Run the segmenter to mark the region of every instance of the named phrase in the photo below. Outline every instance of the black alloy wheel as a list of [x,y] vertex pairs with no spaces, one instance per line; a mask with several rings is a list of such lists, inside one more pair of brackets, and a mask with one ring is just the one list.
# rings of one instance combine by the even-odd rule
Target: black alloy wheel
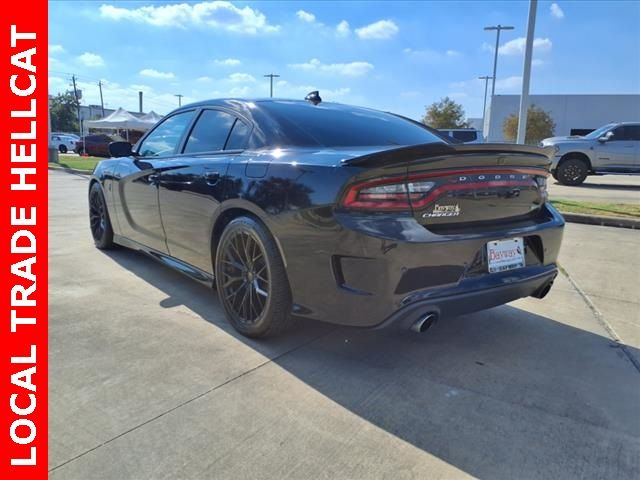
[[68,150],[66,146],[62,144],[60,145],[59,146],[59,152],[63,154],[67,153]]
[[90,189],[89,198],[89,215],[91,232],[96,246],[101,249],[107,249],[113,247],[113,232],[101,187],[98,183],[94,183]]
[[219,297],[230,323],[242,334],[253,337],[261,337],[276,334],[288,327],[291,322],[291,295],[285,269],[275,242],[265,227],[258,221],[249,217],[239,217],[229,223],[221,236],[216,257],[216,280]]
[[558,181],[562,184],[572,186],[576,186],[582,184],[585,180],[588,174],[588,166],[581,158],[568,158],[560,163],[556,171]]

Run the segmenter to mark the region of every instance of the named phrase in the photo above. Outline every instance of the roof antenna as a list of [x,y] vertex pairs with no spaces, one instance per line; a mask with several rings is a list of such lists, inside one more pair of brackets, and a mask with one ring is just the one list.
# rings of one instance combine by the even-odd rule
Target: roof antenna
[[319,91],[312,91],[305,96],[305,100],[317,105],[322,102],[322,100],[319,94]]

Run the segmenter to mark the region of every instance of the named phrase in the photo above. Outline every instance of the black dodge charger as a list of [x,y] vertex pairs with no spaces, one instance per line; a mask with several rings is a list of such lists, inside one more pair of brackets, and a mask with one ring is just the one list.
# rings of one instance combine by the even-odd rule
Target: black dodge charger
[[358,327],[400,327],[424,332],[436,319],[489,308],[526,296],[545,297],[557,274],[557,259],[565,221],[547,201],[546,181],[552,152],[536,147],[502,144],[453,145],[433,130],[407,118],[369,109],[324,102],[313,96],[312,101],[215,99],[182,107],[169,114],[133,146],[122,141],[110,145],[113,158],[98,163],[89,185],[90,228],[97,248],[106,249],[117,244],[139,250],[201,282],[215,287],[230,324],[246,336],[259,337],[281,332],[298,316]]

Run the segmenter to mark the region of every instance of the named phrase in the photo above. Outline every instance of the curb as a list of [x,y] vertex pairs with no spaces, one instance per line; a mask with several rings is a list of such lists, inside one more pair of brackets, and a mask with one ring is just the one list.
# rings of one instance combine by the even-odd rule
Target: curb
[[94,172],[93,171],[85,170],[80,170],[64,167],[55,167],[49,166],[48,169],[51,170],[57,171],[61,171],[69,173],[84,175],[90,175]]
[[561,214],[567,222],[593,225],[634,229],[640,229],[640,219],[626,218],[622,217],[602,216],[571,213],[561,213]]

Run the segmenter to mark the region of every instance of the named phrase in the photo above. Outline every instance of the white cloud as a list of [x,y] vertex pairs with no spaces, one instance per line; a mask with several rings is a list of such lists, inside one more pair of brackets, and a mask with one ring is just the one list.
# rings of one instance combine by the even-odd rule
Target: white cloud
[[314,14],[307,12],[303,10],[300,10],[296,12],[296,16],[302,21],[306,22],[311,23],[315,22],[316,18]]
[[201,76],[196,79],[196,81],[201,82],[208,82],[212,81],[212,78],[207,76]]
[[85,66],[90,67],[99,67],[104,66],[104,62],[103,58],[99,55],[94,53],[89,52],[85,52],[77,57],[78,61]]
[[494,46],[486,42],[483,42],[481,46],[481,51],[493,53],[494,51]]
[[496,82],[496,89],[503,91],[515,91],[521,88],[522,84],[522,76],[510,76],[502,79],[498,78]]
[[197,3],[187,3],[143,6],[136,8],[129,8],[105,4],[100,7],[100,14],[102,18],[117,21],[125,20],[140,23],[144,23],[160,27],[174,27],[185,28],[194,26],[199,27],[207,27],[245,34],[272,33],[279,31],[280,26],[269,24],[265,15],[259,11],[248,6],[240,8],[227,1],[206,1]]
[[397,25],[391,20],[381,20],[357,29],[355,31],[359,38],[364,39],[389,39],[398,33],[399,29]]
[[[520,37],[509,41],[499,47],[498,52],[501,55],[521,55],[524,53],[526,41],[525,37]],[[533,42],[533,49],[537,52],[546,52],[552,49],[552,41],[548,38],[535,38]]]
[[290,83],[285,80],[279,80],[275,85],[274,89],[276,92],[278,97],[293,98],[304,98],[305,95],[312,91],[319,91],[321,98],[325,101],[331,101],[347,95],[352,91],[349,87],[342,87],[334,89],[328,89],[316,86],[317,85],[295,85]]
[[553,17],[557,19],[563,19],[565,15],[563,11],[557,3],[552,3],[550,6],[550,12],[552,16]]
[[336,27],[336,34],[341,37],[345,37],[349,35],[350,33],[350,28],[349,24],[346,20],[342,20]]
[[440,52],[429,48],[425,49],[418,50],[410,48],[404,48],[403,53],[413,60],[424,62],[440,62],[449,58],[455,58],[463,55],[458,51],[450,49],[444,52]]
[[445,52],[446,56],[453,57],[457,57],[461,55],[461,54],[459,51],[453,50],[450,49]]
[[250,91],[250,87],[246,86],[241,86],[243,87],[233,87],[229,92],[229,96],[234,97],[245,97],[249,95]]
[[242,83],[255,82],[256,80],[252,75],[245,73],[234,73],[230,75],[229,75],[228,79],[232,82],[237,83]]
[[544,61],[540,59],[533,59],[532,62],[532,66],[542,66],[544,63]]
[[53,54],[54,53],[64,53],[65,51],[64,47],[62,45],[56,44],[50,44],[48,45],[49,53]]
[[227,58],[225,59],[218,59],[214,60],[214,63],[219,66],[232,67],[239,66],[241,63],[241,61],[237,59],[233,58]]
[[308,71],[317,71],[331,74],[349,76],[360,76],[366,74],[374,68],[372,64],[362,61],[358,61],[347,63],[324,64],[319,60],[313,57],[308,63],[294,64],[290,64],[289,67],[299,70]]
[[139,74],[146,77],[158,79],[162,79],[166,80],[175,78],[174,73],[170,72],[162,72],[151,68],[147,68],[140,71]]

